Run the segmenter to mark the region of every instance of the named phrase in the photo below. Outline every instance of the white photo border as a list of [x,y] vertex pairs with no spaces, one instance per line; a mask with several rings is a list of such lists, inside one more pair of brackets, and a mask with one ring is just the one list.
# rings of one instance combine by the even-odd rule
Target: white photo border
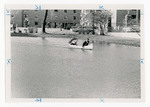
[[[140,43],[140,58],[139,60],[143,59],[143,60],[145,59],[144,54],[145,49],[144,48],[144,5],[142,4],[84,4],[86,5],[82,4],[49,4],[46,5],[42,4],[34,4],[36,5],[30,4],[26,5],[28,4],[23,5],[23,4],[18,5],[12,4],[8,4],[6,5],[5,6],[5,38],[6,44],[5,48],[6,53],[5,57],[6,63],[6,71],[5,75],[6,79],[6,101],[9,102],[37,102],[34,100],[38,100],[42,102],[102,102],[100,103],[109,102],[144,102],[145,100],[145,72],[144,68],[145,64],[144,63],[140,65],[141,79],[141,98],[139,99],[126,99],[118,98],[120,99],[110,98],[82,98],[76,99],[70,98],[72,99],[60,98],[21,98],[11,98],[11,44],[10,21],[10,17],[11,15],[10,10],[21,10],[26,9],[35,10],[36,8],[36,6],[41,6],[42,11],[43,10],[48,9],[101,9],[98,7],[103,6],[104,9],[140,9],[143,14],[141,14],[141,23],[140,30],[141,28],[140,36],[141,34]],[[10,63],[7,62],[9,61]]]

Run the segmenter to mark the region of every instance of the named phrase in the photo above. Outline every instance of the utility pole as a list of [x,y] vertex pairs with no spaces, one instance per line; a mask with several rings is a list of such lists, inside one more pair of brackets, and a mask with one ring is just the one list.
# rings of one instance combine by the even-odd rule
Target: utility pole
[[48,10],[45,11],[45,16],[43,22],[42,32],[45,33],[46,33],[45,28],[47,15],[48,15]]

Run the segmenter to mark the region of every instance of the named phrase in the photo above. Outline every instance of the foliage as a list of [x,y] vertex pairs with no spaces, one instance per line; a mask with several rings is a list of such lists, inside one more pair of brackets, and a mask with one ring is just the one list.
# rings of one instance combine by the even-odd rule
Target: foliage
[[[85,26],[87,27],[83,26],[79,25],[81,26],[79,26],[72,28],[74,32],[78,32],[79,34],[83,33],[84,34],[88,34],[92,32],[93,32],[93,30],[92,26]],[[96,26],[95,29],[97,28]]]
[[68,30],[70,30],[72,26],[71,25],[67,25],[66,28]]
[[93,32],[95,28],[95,23],[98,27],[99,25],[100,30],[100,34],[104,35],[104,32],[106,27],[108,23],[108,18],[111,17],[112,13],[108,10],[90,10],[89,13],[85,14],[84,13],[81,15],[84,20],[85,18],[88,22],[92,23],[93,28]]
[[29,33],[33,33],[34,30],[33,27],[29,27],[28,29]]
[[103,24],[107,24],[108,18],[111,17],[112,13],[110,11],[106,10],[100,10],[95,12],[94,13],[94,17],[95,23]]
[[140,22],[139,24],[140,21],[138,19],[138,24],[136,19],[130,19],[128,22],[128,26],[136,25],[140,25]]

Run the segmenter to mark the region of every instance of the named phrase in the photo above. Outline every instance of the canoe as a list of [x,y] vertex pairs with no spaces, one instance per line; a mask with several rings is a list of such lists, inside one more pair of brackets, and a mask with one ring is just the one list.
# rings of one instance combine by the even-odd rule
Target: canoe
[[80,49],[91,50],[93,49],[93,44],[92,43],[87,46],[81,47],[83,46],[75,45],[70,45],[69,43],[69,47],[72,48]]

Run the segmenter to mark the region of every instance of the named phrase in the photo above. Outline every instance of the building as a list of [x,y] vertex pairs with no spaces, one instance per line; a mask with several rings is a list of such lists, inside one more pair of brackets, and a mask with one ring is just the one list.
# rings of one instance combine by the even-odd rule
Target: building
[[[77,24],[79,24],[83,26],[93,26],[93,21],[91,17],[91,19],[86,17],[87,14],[97,10],[60,10],[54,9],[56,10],[49,10],[48,12],[47,21],[46,19],[47,24],[46,27],[53,28],[62,28],[69,29]],[[121,31],[123,28],[131,26],[136,25],[140,26],[140,10],[120,10],[112,9],[110,10],[112,14],[111,17],[108,18],[107,25],[107,31]],[[45,10],[15,10],[11,11],[11,23],[14,23],[18,25],[18,27],[24,27],[31,26],[42,27],[43,21],[45,14]],[[98,26],[98,24],[94,22],[94,26]]]
[[[64,28],[68,28],[75,25],[80,23],[80,15],[81,11],[79,10],[49,10],[48,12],[47,21],[46,19],[47,25],[47,27],[53,28],[57,28],[61,27]],[[11,11],[11,23],[14,23],[18,25],[18,27],[24,27],[26,26],[26,22],[31,26],[41,27],[42,25],[45,14],[45,10],[15,10]]]
[[113,13],[111,20],[112,22],[111,23],[111,27],[113,27],[113,29],[121,29],[123,27],[129,27],[133,25],[139,25],[140,27],[140,10],[114,10]]

